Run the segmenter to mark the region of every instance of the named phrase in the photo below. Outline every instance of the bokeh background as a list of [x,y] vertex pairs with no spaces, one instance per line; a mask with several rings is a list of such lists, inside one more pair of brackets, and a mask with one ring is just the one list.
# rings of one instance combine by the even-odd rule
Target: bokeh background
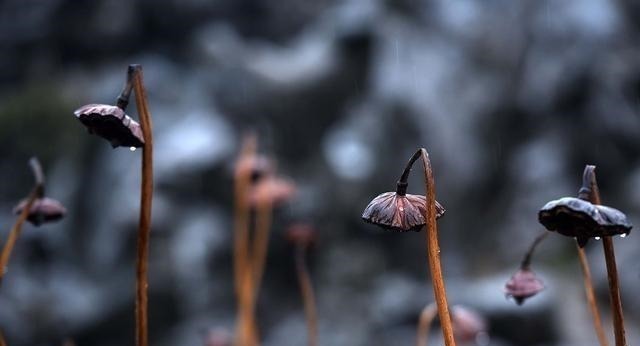
[[[0,325],[11,345],[58,345],[69,336],[79,345],[133,345],[134,258],[139,196],[139,151],[112,149],[103,139],[88,135],[72,111],[85,103],[113,103],[123,84],[128,63],[142,63],[154,121],[156,178],[150,260],[150,333],[152,345],[200,345],[211,328],[233,329],[235,314],[231,264],[233,166],[243,134],[251,130],[259,136],[260,152],[277,159],[278,171],[297,183],[297,198],[277,210],[258,316],[263,345],[305,345],[306,336],[301,301],[297,289],[291,249],[281,235],[291,222],[313,223],[319,233],[319,243],[309,258],[319,305],[321,345],[412,345],[419,311],[434,299],[426,262],[424,233],[391,234],[359,220],[369,199],[392,188],[410,155],[422,145],[430,150],[436,177],[438,198],[449,211],[439,222],[443,264],[450,302],[473,308],[489,321],[490,345],[597,345],[586,305],[574,242],[555,233],[541,245],[532,264],[548,288],[519,307],[504,297],[503,286],[540,230],[536,211],[548,200],[577,193],[584,164],[596,164],[603,201],[626,212],[633,223],[640,221],[640,98],[640,6],[633,0],[486,0],[301,0],[67,1],[7,0],[0,2],[0,176],[0,234],[3,243],[14,220],[11,207],[30,190],[33,181],[26,160],[36,154],[46,167],[48,195],[65,202],[69,216],[55,224],[25,228],[0,291]],[[639,343],[640,237],[615,239],[629,344]],[[612,336],[604,260],[599,243],[593,241],[587,248],[604,322]],[[419,173],[413,172],[408,191],[423,194]],[[435,326],[431,345],[441,344]]]

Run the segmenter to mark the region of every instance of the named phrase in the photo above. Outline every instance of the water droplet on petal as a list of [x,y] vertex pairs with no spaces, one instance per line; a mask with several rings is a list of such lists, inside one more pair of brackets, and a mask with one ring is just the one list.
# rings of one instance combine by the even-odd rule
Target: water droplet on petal
[[136,149],[136,147],[133,147],[133,146],[129,148],[130,150],[130,151],[134,152]]
[[595,237],[595,240],[599,240],[602,238],[600,237]]
[[627,235],[627,233],[624,233],[620,235],[621,238],[625,238]]

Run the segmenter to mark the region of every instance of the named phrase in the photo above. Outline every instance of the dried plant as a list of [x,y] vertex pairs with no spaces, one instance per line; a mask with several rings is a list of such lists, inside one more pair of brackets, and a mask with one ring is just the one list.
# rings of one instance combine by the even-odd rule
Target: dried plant
[[[142,147],[141,190],[141,195],[137,247],[136,272],[136,305],[135,309],[136,323],[136,346],[148,346],[148,260],[153,188],[153,148],[152,121],[143,80],[143,73],[142,66],[134,63],[128,67],[125,85],[117,100],[116,106],[97,104],[91,104],[80,107],[74,113],[79,120],[88,128],[89,132],[101,136],[111,143],[112,147],[124,146],[133,149]],[[134,91],[137,111],[140,119],[140,125],[124,113],[129,102],[129,98],[132,91]]]

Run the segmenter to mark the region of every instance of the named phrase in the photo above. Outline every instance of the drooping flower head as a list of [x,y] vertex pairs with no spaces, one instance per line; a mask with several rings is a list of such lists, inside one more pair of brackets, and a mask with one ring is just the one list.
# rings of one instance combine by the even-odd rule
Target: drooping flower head
[[120,146],[138,148],[144,146],[144,139],[142,134],[142,130],[138,122],[125,114],[124,110],[118,107],[104,104],[88,104],[74,111],[74,113],[81,123],[88,128],[89,133],[98,135],[109,141],[114,148]]

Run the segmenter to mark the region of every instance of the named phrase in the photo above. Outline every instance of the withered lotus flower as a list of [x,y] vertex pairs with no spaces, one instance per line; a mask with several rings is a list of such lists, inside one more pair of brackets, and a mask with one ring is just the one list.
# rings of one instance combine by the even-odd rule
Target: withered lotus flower
[[525,268],[517,271],[505,285],[505,293],[507,297],[512,297],[518,305],[521,305],[526,299],[531,297],[542,291],[544,288],[544,284],[536,275],[533,271],[527,268]]
[[556,231],[564,236],[575,237],[580,247],[584,247],[590,238],[618,235],[619,234],[625,236],[630,232],[632,225],[628,220],[625,214],[618,210],[604,205],[595,205],[589,202],[578,198],[569,197],[565,197],[560,199],[549,202],[541,208],[538,215],[539,221],[548,231]]
[[[378,225],[386,229],[403,232],[406,231],[420,231],[422,227],[426,224],[424,217],[426,210],[426,196],[409,194],[401,194],[397,192],[386,192],[375,197],[368,205],[365,209],[362,215],[362,219],[366,222]],[[436,201],[436,218],[441,218],[445,212],[445,208]]]
[[142,134],[142,130],[138,122],[125,114],[124,110],[118,107],[104,104],[88,104],[74,111],[75,116],[88,128],[89,133],[95,134],[109,141],[114,148],[120,146],[138,148],[144,146],[144,139]]
[[[36,199],[32,205],[28,215],[27,220],[36,226],[49,222],[56,221],[62,218],[66,213],[66,209],[59,201],[46,197]],[[14,214],[20,214],[27,204],[27,200],[25,199],[21,201],[13,210]]]

